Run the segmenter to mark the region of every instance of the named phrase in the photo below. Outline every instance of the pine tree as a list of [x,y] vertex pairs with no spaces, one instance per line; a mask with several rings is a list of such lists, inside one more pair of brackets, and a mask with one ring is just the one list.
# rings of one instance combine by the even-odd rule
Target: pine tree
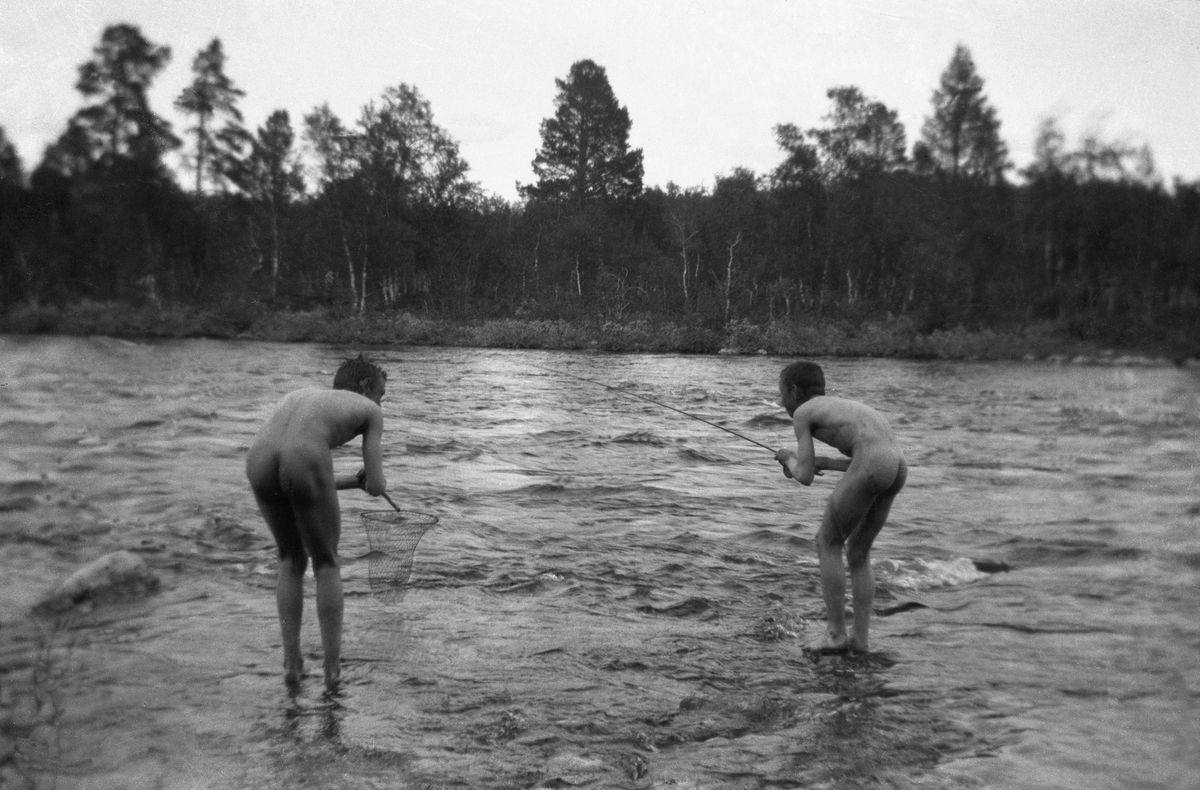
[[50,199],[55,214],[72,227],[69,255],[62,256],[55,277],[106,297],[126,298],[136,295],[156,303],[172,278],[169,259],[170,207],[179,189],[162,156],[182,143],[172,134],[170,123],[153,112],[148,100],[151,83],[170,60],[170,48],[149,42],[135,25],[117,24],[106,27],[91,59],[80,66],[76,87],[85,98],[85,106],[69,120],[65,132],[46,151],[42,162],[31,178],[33,190]]
[[70,126],[85,135],[89,157],[94,162],[112,164],[121,159],[133,160],[144,168],[157,168],[165,151],[178,147],[180,142],[171,131],[169,123],[150,110],[147,92],[153,80],[170,60],[170,47],[152,45],[136,26],[119,24],[106,28],[91,60],[80,66],[77,88],[92,103],[77,113]]
[[544,119],[541,125],[542,147],[531,164],[538,180],[536,185],[518,186],[522,195],[531,198],[568,198],[577,203],[600,198],[632,198],[641,194],[644,170],[642,149],[629,149],[630,116],[627,109],[619,104],[610,85],[604,68],[589,60],[582,60],[573,64],[566,80],[555,80],[559,92],[555,100],[556,111],[553,118]]
[[1010,166],[1007,149],[999,134],[1000,123],[994,109],[983,94],[984,81],[977,73],[969,50],[960,43],[940,80],[939,88],[932,94],[933,114],[926,119],[922,131],[922,141],[913,153],[919,167],[930,167],[957,176],[980,179],[989,183],[997,183],[1002,179],[1004,171]]
[[[249,136],[242,126],[243,115],[235,104],[246,93],[235,87],[232,81],[224,72],[225,56],[219,39],[215,38],[195,56],[192,68],[195,77],[191,85],[185,87],[175,101],[175,107],[186,114],[196,116],[196,125],[188,130],[196,135],[196,145],[192,163],[195,170],[195,192],[201,193],[206,180],[219,187],[229,180],[231,171],[250,142]],[[225,125],[219,129],[214,128],[221,117],[225,119]]]

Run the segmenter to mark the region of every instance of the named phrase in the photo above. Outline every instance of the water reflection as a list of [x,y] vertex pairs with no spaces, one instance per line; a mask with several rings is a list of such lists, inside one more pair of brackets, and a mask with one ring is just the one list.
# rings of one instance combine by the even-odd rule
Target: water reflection
[[350,748],[342,742],[342,728],[347,709],[343,702],[344,692],[339,690],[323,692],[316,702],[304,700],[302,683],[287,688],[287,697],[282,716],[282,723],[277,732],[278,737],[305,748],[316,742],[322,742],[337,752],[345,752]]
[[872,697],[886,698],[899,694],[887,688],[885,672],[895,666],[896,661],[892,654],[882,651],[834,656],[823,656],[814,660],[814,675],[818,689],[837,696],[842,701],[860,700]]

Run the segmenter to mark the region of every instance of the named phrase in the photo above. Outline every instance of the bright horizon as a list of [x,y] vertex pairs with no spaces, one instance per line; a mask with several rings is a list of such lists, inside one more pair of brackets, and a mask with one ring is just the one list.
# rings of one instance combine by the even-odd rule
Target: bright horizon
[[910,151],[931,108],[930,98],[958,43],[968,46],[1001,123],[1001,135],[1017,168],[1029,164],[1037,125],[1045,116],[1058,116],[1073,150],[1085,133],[1151,148],[1163,182],[1200,180],[1200,3],[1193,0],[1069,0],[1044,6],[1019,0],[967,3],[932,0],[859,0],[839,4],[778,0],[741,3],[517,0],[504,4],[475,0],[451,3],[213,0],[206,2],[11,0],[0,12],[0,68],[13,78],[0,88],[0,123],[30,172],[84,101],[73,85],[107,24],[135,24],[153,44],[170,46],[173,57],[152,86],[151,105],[190,146],[185,130],[192,123],[173,108],[173,101],[192,79],[191,60],[214,36],[223,42],[226,74],[247,94],[239,103],[248,129],[257,129],[275,109],[287,109],[300,143],[303,115],[326,102],[347,126],[356,124],[362,106],[401,82],[415,87],[431,104],[435,121],[458,141],[471,178],[489,192],[513,201],[517,182],[530,183],[541,121],[553,114],[556,84],[577,60],[589,58],[605,68],[618,101],[631,112],[630,146],[644,150],[645,186],[712,187],[715,177],[741,166],[766,175],[784,158],[772,135],[775,124],[793,123],[803,129],[822,125],[831,86],[853,85],[900,114]]

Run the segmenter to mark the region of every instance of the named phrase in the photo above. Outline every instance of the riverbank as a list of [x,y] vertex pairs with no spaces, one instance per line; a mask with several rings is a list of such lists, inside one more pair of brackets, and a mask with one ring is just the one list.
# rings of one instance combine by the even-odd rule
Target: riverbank
[[1073,337],[1060,325],[1046,321],[1018,327],[969,330],[963,327],[922,333],[911,318],[888,316],[851,320],[816,317],[755,323],[740,318],[718,328],[701,323],[642,318],[558,320],[510,318],[462,319],[420,315],[405,311],[350,314],[330,310],[274,311],[243,305],[214,312],[181,306],[132,306],[115,303],[84,302],[68,307],[17,307],[0,318],[0,332],[18,334],[100,335],[129,338],[208,338],[261,340],[279,342],[319,342],[343,345],[399,345],[625,352],[720,354],[763,354],[818,357],[846,356],[959,360],[1040,360],[1110,364],[1195,364],[1200,352],[1194,341],[1143,339],[1118,347]]

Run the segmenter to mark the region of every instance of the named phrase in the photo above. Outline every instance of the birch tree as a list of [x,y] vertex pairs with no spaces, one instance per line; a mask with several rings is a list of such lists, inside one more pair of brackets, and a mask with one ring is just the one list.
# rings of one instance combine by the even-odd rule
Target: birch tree
[[287,110],[276,110],[268,118],[264,126],[258,129],[245,169],[245,177],[241,185],[261,208],[266,216],[270,245],[269,291],[272,300],[276,299],[281,261],[281,242],[280,219],[292,201],[303,192],[304,187],[299,160],[293,148],[294,134]]

